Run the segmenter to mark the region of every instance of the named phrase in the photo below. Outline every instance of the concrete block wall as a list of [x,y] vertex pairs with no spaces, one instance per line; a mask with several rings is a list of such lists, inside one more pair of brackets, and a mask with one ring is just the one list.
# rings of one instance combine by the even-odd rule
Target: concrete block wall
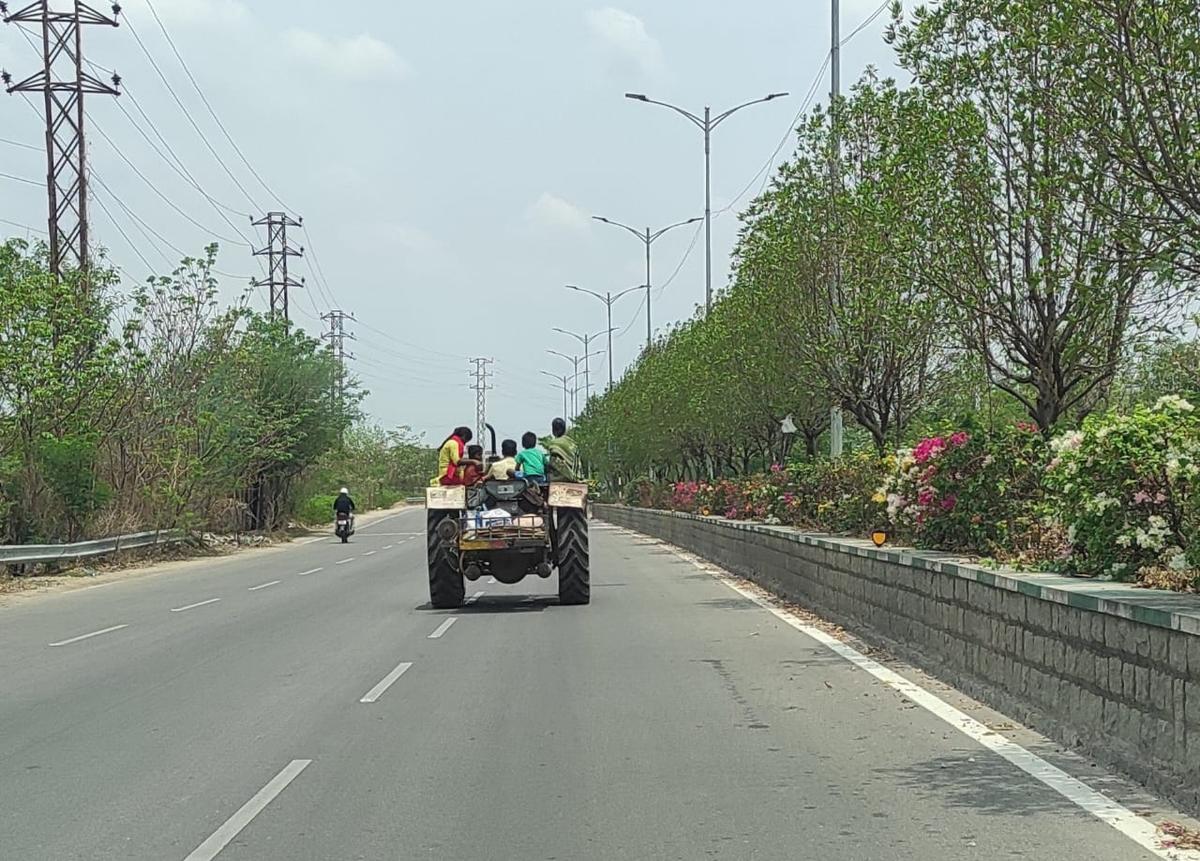
[[617,506],[595,506],[598,518],[677,545],[851,629],[1016,719],[1127,774],[1189,810],[1200,811],[1200,598],[1042,574],[1003,574],[936,553],[875,547],[868,542],[802,533],[792,529]]

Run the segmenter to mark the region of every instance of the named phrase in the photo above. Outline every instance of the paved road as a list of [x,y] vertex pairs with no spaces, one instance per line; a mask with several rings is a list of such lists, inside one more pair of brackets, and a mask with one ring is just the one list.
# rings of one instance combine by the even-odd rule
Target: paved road
[[1157,857],[656,542],[594,524],[592,606],[557,607],[554,579],[507,587],[480,581],[476,602],[454,613],[428,610],[420,510],[372,523],[347,547],[325,541],[189,571],[0,607],[0,859],[118,859],[254,861],[313,859],[723,859],[1033,859],[1135,861]]

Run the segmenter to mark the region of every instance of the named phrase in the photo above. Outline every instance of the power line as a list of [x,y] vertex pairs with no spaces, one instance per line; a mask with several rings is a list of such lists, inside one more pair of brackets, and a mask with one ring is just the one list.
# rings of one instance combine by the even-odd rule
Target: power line
[[45,230],[33,227],[32,226],[9,220],[0,218],[0,223],[26,230],[44,236],[48,235]]
[[886,0],[865,20],[861,23],[843,39],[839,42],[840,46],[844,46],[857,35],[869,26],[892,4],[893,0]]
[[177,105],[206,147],[234,184],[242,193],[256,212],[260,209],[255,202],[253,198],[233,173],[212,145],[208,138],[200,128],[172,86],[162,70],[126,16],[126,26]]
[[149,274],[153,275],[155,271],[155,267],[153,267],[141,252],[136,244],[132,242],[128,235],[116,220],[100,196],[96,196],[95,199],[103,212],[108,216],[109,220],[118,232],[125,240],[127,244],[146,267]]
[[3,138],[0,138],[0,143],[10,145],[19,148],[30,150],[37,152],[41,152],[43,148],[17,141]]
[[295,211],[284,203],[274,191],[268,186],[249,161],[228,131],[211,105],[176,46],[154,6],[151,0],[146,0],[147,5],[156,21],[166,40],[209,113],[229,143],[251,174],[275,201],[286,210]]
[[251,249],[253,245],[244,238],[238,239],[232,239],[208,228],[186,212],[165,194],[122,152],[120,148],[104,130],[88,114],[88,119],[99,134],[103,137],[113,150],[138,177],[161,199],[172,209],[194,226],[216,238],[234,245],[242,245]]
[[1,178],[36,186],[41,186],[45,183],[41,181],[32,180],[22,177],[6,173],[0,172],[0,178]]

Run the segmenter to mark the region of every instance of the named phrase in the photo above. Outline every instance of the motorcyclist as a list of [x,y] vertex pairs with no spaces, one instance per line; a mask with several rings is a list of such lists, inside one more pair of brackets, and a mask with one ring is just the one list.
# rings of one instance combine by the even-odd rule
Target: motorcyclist
[[333,503],[334,512],[338,514],[349,514],[352,516],[356,506],[346,487],[342,487]]

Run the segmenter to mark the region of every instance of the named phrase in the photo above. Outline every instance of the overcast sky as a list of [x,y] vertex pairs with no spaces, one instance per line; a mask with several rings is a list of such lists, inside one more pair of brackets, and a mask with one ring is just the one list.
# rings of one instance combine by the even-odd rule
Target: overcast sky
[[[740,212],[762,186],[763,169],[787,133],[828,52],[829,0],[617,0],[419,3],[402,0],[150,0],[209,102],[256,172],[308,229],[292,232],[307,258],[292,267],[309,285],[291,296],[292,317],[308,331],[320,331],[319,314],[335,306],[357,316],[354,369],[371,392],[365,407],[378,424],[412,426],[437,443],[454,424],[474,424],[474,395],[468,388],[468,355],[495,357],[495,390],[489,393],[489,417],[503,436],[544,429],[562,409],[561,387],[538,371],[570,372],[571,364],[544,351],[579,352],[579,344],[550,327],[593,333],[605,329],[603,303],[562,288],[570,282],[604,293],[644,283],[643,246],[625,232],[589,220],[592,214],[654,228],[703,213],[703,154],[701,133],[678,114],[622,98],[630,89],[700,112],[707,103],[716,111],[779,89],[791,97],[747,109],[716,130],[713,143],[714,288],[725,285]],[[93,237],[132,280],[179,258],[222,236],[221,272],[224,295],[231,300],[260,269],[238,233],[253,239],[248,216],[279,207],[218,130],[143,0],[125,0],[122,28],[88,27],[84,47],[90,61],[121,72],[127,97],[89,96],[90,146],[94,195],[114,216],[93,205]],[[654,244],[653,324],[656,330],[692,313],[704,294],[703,233],[685,226]],[[19,96],[0,96],[0,172],[36,180],[45,175],[41,119]],[[892,52],[882,40],[885,13],[843,47],[842,78],[846,87],[869,65],[895,74]],[[645,311],[640,290],[614,306],[614,363],[617,376],[645,344]],[[44,225],[44,189],[0,177],[0,219],[40,228]],[[14,25],[0,26],[0,64],[19,79],[36,70],[40,57]],[[844,36],[878,10],[880,0],[841,0]],[[204,194],[169,167],[159,133]],[[593,387],[607,383],[607,356],[590,363]],[[182,103],[185,113],[139,47],[139,36]],[[827,101],[828,72],[816,84],[816,101]],[[0,236],[25,233],[0,222]]]

